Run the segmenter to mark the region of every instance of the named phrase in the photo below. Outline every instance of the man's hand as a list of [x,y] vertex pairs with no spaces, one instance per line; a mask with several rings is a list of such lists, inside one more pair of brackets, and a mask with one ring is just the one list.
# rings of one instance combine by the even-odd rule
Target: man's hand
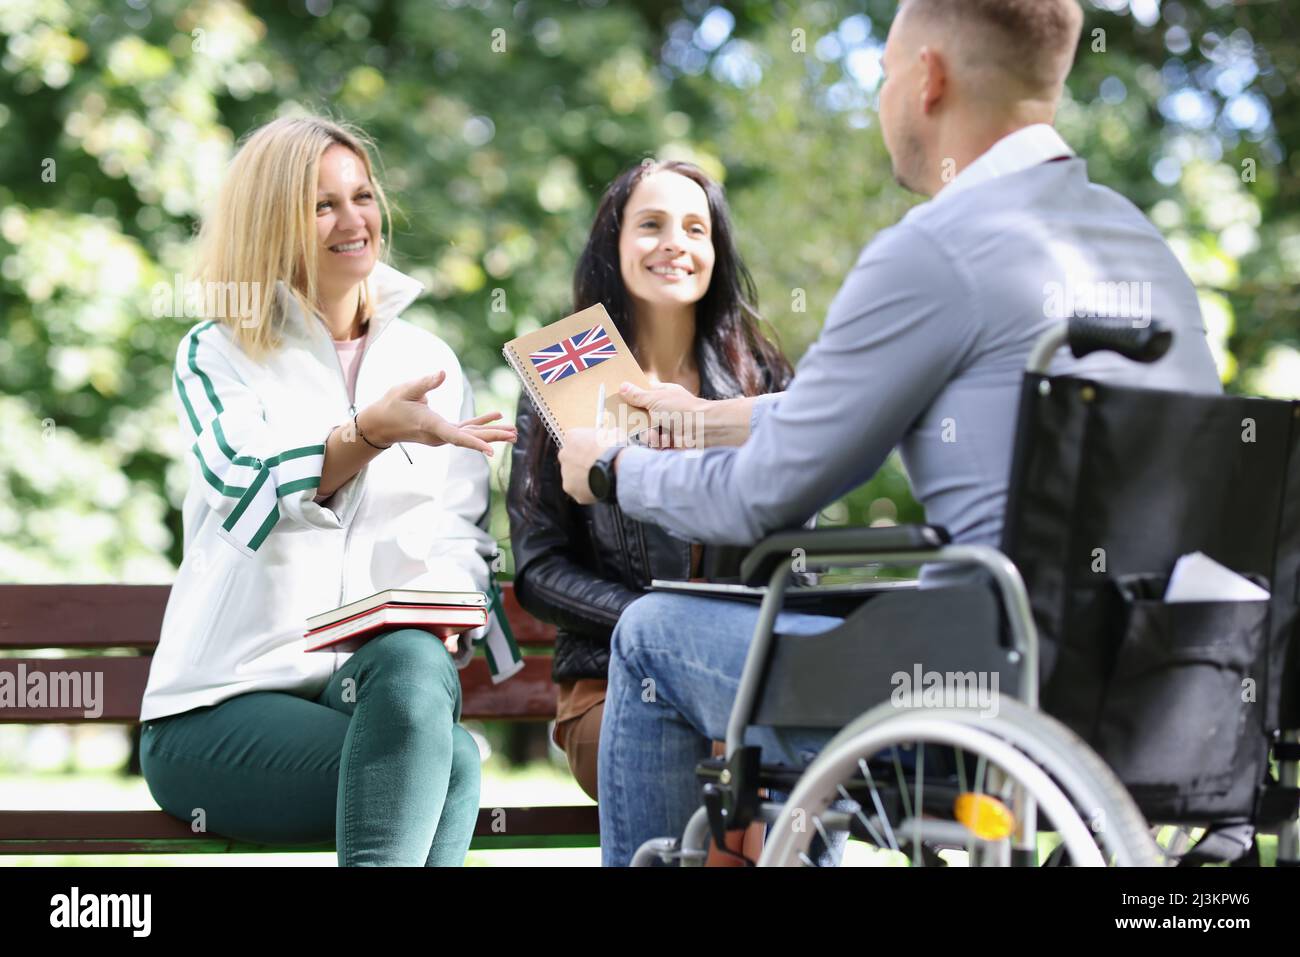
[[699,448],[743,445],[748,439],[756,397],[746,396],[723,400],[707,400],[694,395],[682,386],[674,383],[661,384],[645,390],[625,381],[620,388],[620,397],[632,406],[645,410],[649,416],[651,428],[637,436],[638,441],[652,448]]
[[631,406],[645,410],[649,416],[650,428],[638,436],[638,440],[652,448],[702,447],[703,443],[703,412],[709,402],[696,396],[678,383],[662,383],[646,390],[625,381],[620,388],[620,396]]
[[562,483],[565,492],[579,504],[588,505],[596,501],[589,485],[588,478],[591,467],[605,450],[615,444],[614,436],[609,430],[573,429],[565,431],[563,447],[559,451],[559,460],[562,471]]

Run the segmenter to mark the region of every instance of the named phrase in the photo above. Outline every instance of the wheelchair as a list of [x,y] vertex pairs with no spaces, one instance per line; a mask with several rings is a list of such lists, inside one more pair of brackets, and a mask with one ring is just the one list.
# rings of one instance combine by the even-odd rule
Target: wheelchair
[[[680,836],[655,837],[638,848],[632,865],[700,866],[712,845],[727,855],[726,836],[761,821],[768,829],[758,866],[825,866],[852,856],[869,862],[923,866],[1154,866],[1258,863],[1257,834],[1276,833],[1278,867],[1300,863],[1300,402],[1119,387],[1047,372],[1056,350],[1067,345],[1076,357],[1107,349],[1135,362],[1154,363],[1169,350],[1173,333],[1164,327],[1075,317],[1044,333],[1033,349],[1023,378],[1002,547],[952,544],[944,529],[927,525],[783,531],[756,545],[742,565],[742,582],[766,587],[729,722],[724,756],[697,765],[701,804]],[[774,627],[798,563],[801,571],[889,565],[962,569],[951,585],[870,589],[835,629],[813,636],[781,636]],[[1162,599],[1176,559],[1197,550],[1266,588],[1268,600],[1167,602]],[[834,735],[806,768],[762,763],[759,748],[743,743],[750,725]],[[971,680],[1014,692],[971,703]],[[906,690],[898,674],[939,677],[931,686]]]

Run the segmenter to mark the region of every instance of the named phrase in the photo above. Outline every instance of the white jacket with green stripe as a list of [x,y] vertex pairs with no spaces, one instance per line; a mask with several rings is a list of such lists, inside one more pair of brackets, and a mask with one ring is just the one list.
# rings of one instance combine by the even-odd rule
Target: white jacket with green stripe
[[[328,330],[318,317],[306,315],[280,284],[281,347],[260,363],[248,358],[224,324],[205,320],[190,330],[178,345],[173,385],[179,421],[190,450],[191,482],[183,504],[184,556],[171,591],[142,706],[142,721],[175,714],[259,689],[316,695],[348,654],[304,651],[305,618],[386,588],[405,587],[454,590],[489,590],[494,543],[486,530],[489,502],[489,468],[484,455],[455,447],[402,443],[412,462],[397,448],[384,451],[324,502],[316,501],[330,430],[399,384],[444,369],[447,380],[427,397],[430,408],[452,422],[473,416],[473,393],[451,349],[437,336],[399,317],[423,289],[420,283],[381,262],[370,276],[376,303],[357,376],[355,406],[349,402],[342,369]],[[494,680],[503,680],[523,665],[496,615],[487,627],[464,635],[456,664],[465,667],[476,643],[485,643]]]

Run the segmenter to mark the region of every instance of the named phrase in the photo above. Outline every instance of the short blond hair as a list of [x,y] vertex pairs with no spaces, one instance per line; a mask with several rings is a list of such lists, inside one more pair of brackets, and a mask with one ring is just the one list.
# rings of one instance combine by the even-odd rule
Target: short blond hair
[[[389,240],[379,254],[385,258],[391,245],[391,217],[387,199],[376,177],[369,150],[374,144],[362,131],[348,124],[310,115],[276,119],[250,132],[242,141],[222,183],[209,216],[204,219],[199,235],[194,277],[207,288],[234,289],[233,283],[256,283],[259,316],[228,315],[224,309],[219,319],[228,325],[243,350],[257,360],[278,347],[279,305],[275,293],[277,281],[283,281],[308,316],[317,312],[317,239],[314,225],[318,171],[321,157],[330,146],[342,145],[355,154],[365,169],[387,226]],[[374,303],[369,281],[362,284],[362,304],[368,319]]]
[[1083,25],[1083,14],[1077,0],[903,0],[903,8],[909,17],[917,17],[927,22],[951,28],[951,35],[960,38],[958,52],[965,64],[978,69],[995,69],[1014,80],[1025,94],[1044,97],[1058,95],[1073,63]]

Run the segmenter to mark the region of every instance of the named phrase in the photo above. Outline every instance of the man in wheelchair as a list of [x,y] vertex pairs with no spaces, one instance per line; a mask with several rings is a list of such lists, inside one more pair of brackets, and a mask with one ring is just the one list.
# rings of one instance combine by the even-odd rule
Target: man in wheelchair
[[[912,552],[945,544],[998,546],[1002,537],[1022,377],[1037,339],[1117,284],[1141,290],[1131,327],[1162,326],[1173,333],[1172,346],[1157,365],[1140,365],[1105,350],[1078,360],[1059,354],[1050,370],[1099,382],[1189,393],[1218,394],[1220,387],[1193,285],[1160,234],[1127,199],[1088,180],[1086,166],[1051,126],[1080,37],[1082,14],[1075,0],[904,0],[888,36],[879,104],[880,125],[899,183],[929,199],[866,245],[831,305],[821,335],[804,356],[790,389],[779,395],[706,402],[672,386],[625,394],[635,405],[701,424],[690,452],[607,445],[594,431],[568,433],[560,454],[566,491],[579,502],[593,502],[592,481],[632,517],[664,526],[685,541],[752,545],[781,530],[749,563],[759,585],[793,552],[826,534],[849,533],[843,552]],[[614,633],[598,771],[603,862],[624,866],[647,838],[681,833],[701,801],[694,768],[726,734],[749,648],[766,606],[659,592],[632,603]],[[763,762],[804,764],[826,744],[836,726],[816,715],[822,690],[874,681],[888,698],[887,676],[870,678],[872,649],[895,652],[884,674],[913,668],[912,650],[930,639],[958,651],[974,630],[999,626],[997,607],[968,596],[969,571],[925,568],[921,588],[942,588],[952,601],[910,605],[908,621],[876,620],[867,641],[821,647],[820,665],[799,657],[772,665],[806,671],[783,713],[805,730],[742,727],[745,743],[761,746]],[[930,524],[929,528],[799,531],[800,522],[869,479],[896,448]],[[813,636],[840,628],[840,616],[783,610],[767,628],[783,636]]]

